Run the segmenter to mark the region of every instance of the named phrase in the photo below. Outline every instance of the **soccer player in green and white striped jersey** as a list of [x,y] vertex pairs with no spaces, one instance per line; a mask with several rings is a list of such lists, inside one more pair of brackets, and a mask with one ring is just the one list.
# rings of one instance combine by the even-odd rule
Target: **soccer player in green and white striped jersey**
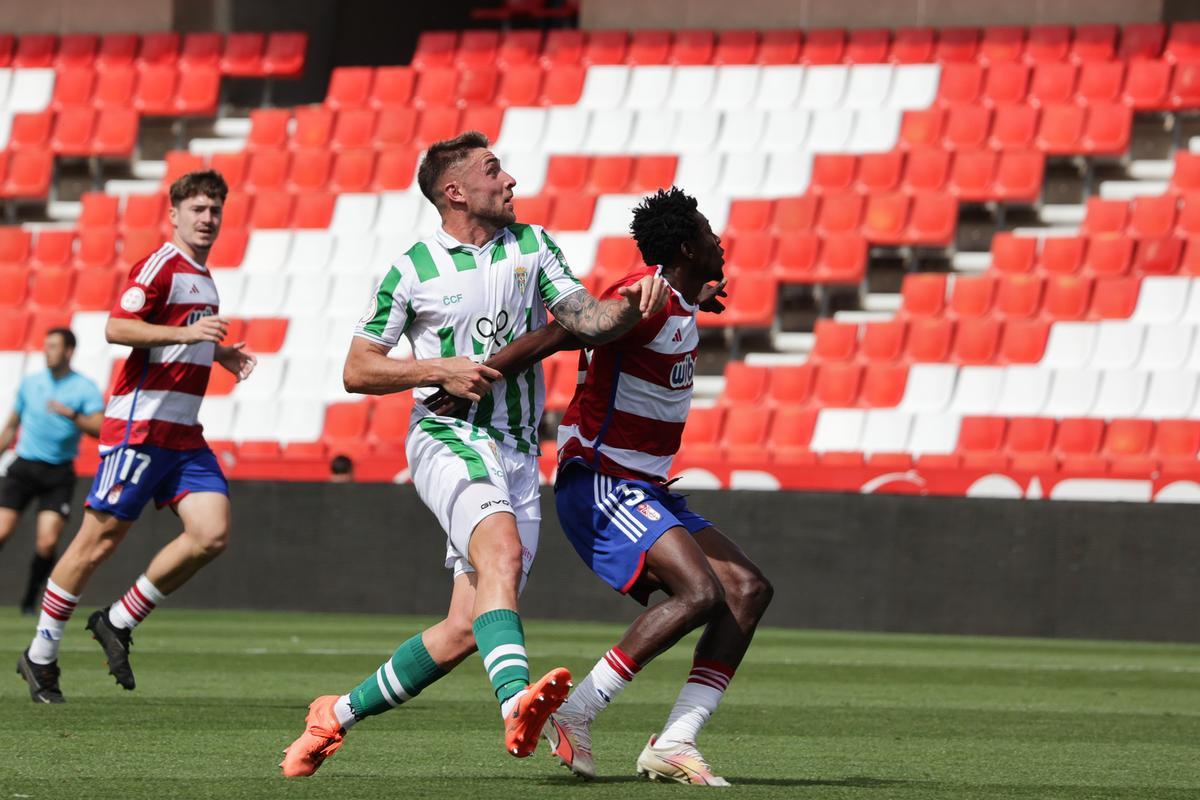
[[[542,227],[517,223],[512,203],[514,180],[502,168],[483,134],[470,132],[430,147],[417,173],[420,189],[442,215],[442,229],[414,244],[388,270],[356,330],[344,370],[346,390],[374,395],[412,390],[420,402],[441,389],[472,403],[464,419],[437,414],[416,402],[405,447],[415,487],[448,536],[445,566],[453,571],[453,586],[447,618],[404,642],[376,672],[346,694],[322,696],[311,703],[304,733],[285,751],[284,775],[309,776],[341,745],[346,730],[358,721],[407,702],[478,648],[505,722],[505,750],[520,758],[532,754],[548,715],[565,699],[570,675],[557,668],[532,685],[517,600],[537,550],[540,509],[537,431],[546,394],[539,365],[507,375],[482,364],[517,337],[546,326],[548,309],[562,326],[590,346],[616,339],[666,303],[668,289],[662,278],[652,275],[624,289],[616,300],[596,301],[573,276],[560,250]],[[414,360],[397,361],[387,356],[403,335],[411,342]]]

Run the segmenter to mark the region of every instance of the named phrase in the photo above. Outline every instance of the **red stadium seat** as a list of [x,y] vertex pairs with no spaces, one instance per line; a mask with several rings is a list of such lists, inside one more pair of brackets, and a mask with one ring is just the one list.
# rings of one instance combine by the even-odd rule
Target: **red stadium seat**
[[434,142],[454,137],[459,133],[459,126],[461,115],[457,108],[442,107],[440,108],[427,108],[421,113],[415,133],[414,143],[419,147],[425,147]]
[[990,364],[996,361],[1002,328],[1002,324],[996,317],[984,317],[959,320],[955,337],[952,356],[953,360],[961,364],[976,365]]
[[244,336],[247,351],[258,353],[272,353],[277,352],[281,349],[285,339],[289,320],[281,318],[256,318],[247,321]]
[[1076,93],[1077,102],[1086,105],[1097,103],[1110,103],[1119,100],[1125,77],[1125,63],[1120,61],[1111,62],[1092,62],[1081,65]]
[[463,69],[458,82],[457,95],[459,105],[464,107],[483,104],[490,104],[494,99],[499,79],[499,72],[493,67]]
[[903,398],[907,381],[908,367],[900,363],[877,361],[868,363],[865,369],[860,396],[861,405],[873,408],[897,407]]
[[996,232],[993,237],[991,245],[992,261],[992,269],[1005,273],[1028,273],[1033,269],[1037,251],[1038,239],[1031,237],[1018,237],[1010,232]]
[[267,77],[299,77],[304,67],[309,34],[302,31],[280,31],[268,34],[262,62],[262,71]]
[[862,222],[864,203],[864,197],[856,192],[841,192],[836,194],[826,194],[822,201],[816,227],[817,232],[823,235],[856,231]]
[[957,220],[958,204],[954,197],[939,192],[925,192],[913,195],[913,204],[905,239],[907,243],[922,245],[952,245]]
[[940,191],[945,187],[949,177],[951,154],[938,147],[921,147],[912,149],[908,152],[904,177],[904,190],[910,193],[925,191]]
[[946,118],[946,112],[942,109],[933,108],[925,110],[913,110],[905,111],[902,118],[900,134],[900,147],[907,150],[918,147],[935,146],[941,146],[941,140]]
[[590,227],[594,212],[596,198],[592,195],[584,194],[559,195],[555,203],[551,227],[566,230],[586,230]]
[[[727,288],[729,295],[726,299],[727,311],[718,318],[719,322],[723,317],[725,324],[745,328],[768,328],[773,325],[776,315],[778,288],[774,276],[770,274],[748,273],[730,279]],[[705,319],[711,319],[712,315],[705,315]]]
[[542,48],[543,32],[537,29],[507,30],[501,38],[495,57],[496,63],[506,70],[519,66],[537,66]]
[[901,64],[926,63],[933,60],[935,34],[932,28],[900,28],[895,31],[894,40],[892,44],[890,56],[893,62]]
[[220,82],[221,74],[218,68],[210,66],[181,70],[174,100],[174,113],[178,116],[215,116],[220,92]]
[[59,73],[59,79],[64,70],[81,67],[90,67],[94,64],[99,44],[99,37],[94,34],[65,34],[59,42],[53,65]]
[[993,197],[993,183],[999,155],[990,150],[959,151],[955,156],[948,188],[949,192],[960,200],[968,202],[983,202]]
[[1118,27],[1111,24],[1092,24],[1077,26],[1071,48],[1070,57],[1073,62],[1080,63],[1091,61],[1103,61],[1110,60],[1115,54]]
[[132,64],[115,64],[106,68],[102,68],[98,71],[93,100],[97,108],[127,108],[131,106],[137,79],[137,71]]
[[1200,106],[1200,63],[1194,62],[1179,63],[1175,67],[1171,85],[1169,101],[1174,109],[1190,110]]
[[13,115],[8,143],[8,150],[13,152],[24,151],[41,151],[50,145],[51,134],[54,118],[53,112],[48,110],[43,112],[31,113],[18,113]]
[[13,68],[46,68],[54,65],[54,59],[58,44],[57,36],[50,34],[25,34],[20,36],[12,60]]
[[760,410],[753,413],[727,414],[722,440],[726,461],[755,466],[761,465],[764,445],[767,439],[771,415],[769,411]]
[[181,35],[177,32],[157,32],[143,34],[141,46],[138,56],[139,67],[154,66],[176,66],[181,45]]
[[888,29],[858,29],[850,31],[844,56],[846,63],[858,64],[884,63],[888,61],[891,33]]
[[1060,105],[1047,105],[1043,110],[1036,142],[1038,148],[1051,155],[1067,155],[1077,153],[1081,150],[1081,139],[1083,135],[1086,111],[1082,107],[1062,104]]
[[781,233],[810,230],[815,222],[818,205],[817,199],[809,195],[799,197],[781,198],[775,202],[772,220],[772,226],[775,231]]
[[1092,290],[1092,282],[1090,278],[1084,278],[1074,275],[1051,275],[1046,279],[1043,300],[1043,315],[1048,321],[1067,320],[1080,320],[1086,316]]
[[504,110],[497,106],[470,106],[463,110],[461,121],[461,130],[478,130],[488,137],[489,141],[494,141],[498,138],[503,119]]
[[91,145],[92,153],[99,156],[114,157],[131,157],[136,147],[139,127],[139,117],[137,112],[131,109],[106,109],[99,113]]
[[750,365],[740,361],[730,361],[725,364],[724,375],[724,388],[719,400],[723,405],[748,407],[760,406],[766,396],[768,383],[771,376],[771,370],[763,366]]
[[1173,62],[1193,62],[1200,61],[1200,23],[1194,22],[1176,22],[1172,24],[1163,54],[1164,59]]
[[796,408],[779,408],[773,415],[769,441],[771,445],[768,450],[776,463],[791,465],[816,463],[816,458],[809,448],[818,412]]
[[51,105],[53,110],[60,113],[67,108],[91,105],[96,78],[96,73],[90,66],[66,67],[58,69],[56,76]]
[[803,35],[800,30],[790,29],[776,29],[763,31],[759,52],[759,63],[766,65],[785,65],[799,63],[803,40]]
[[856,356],[859,328],[857,324],[841,323],[826,319],[817,320],[814,328],[815,342],[810,356],[818,362],[831,361],[850,361]]
[[[540,66],[533,64],[506,67],[501,74],[495,102],[502,107],[517,106],[538,106],[541,94],[544,71]],[[582,90],[582,75],[580,71],[578,89]],[[579,93],[575,93],[573,99],[578,100]]]
[[1183,195],[1180,199],[1177,221],[1176,233],[1183,236],[1192,236],[1200,233],[1200,192]]
[[119,217],[119,197],[101,192],[85,192],[81,197],[82,208],[78,223],[80,229],[114,227]]
[[816,371],[813,365],[807,363],[800,365],[775,366],[771,368],[769,383],[767,389],[767,399],[770,405],[776,408],[798,407],[806,404],[811,396]]
[[773,261],[775,238],[772,234],[763,231],[745,233],[738,236],[727,246],[726,269],[733,272],[752,271],[761,271],[769,268]]
[[541,62],[546,68],[580,64],[585,50],[585,33],[577,29],[555,29],[547,32],[545,42],[541,56]]
[[292,221],[291,225],[297,228],[312,229],[327,229],[332,219],[336,198],[332,193],[323,191],[309,191],[296,194]]
[[945,362],[949,355],[954,329],[953,321],[943,318],[926,317],[914,319],[909,322],[906,346],[906,356],[914,362]]
[[860,365],[849,363],[828,363],[822,365],[817,372],[814,391],[814,398],[820,407],[851,407],[856,405],[861,384],[863,369]]
[[702,29],[698,30],[681,30],[676,33],[674,42],[669,58],[669,62],[676,65],[706,65],[711,63],[715,48],[715,36],[713,31]]
[[1029,104],[1011,104],[998,107],[994,117],[989,141],[992,148],[999,150],[1025,150],[1032,146],[1038,126],[1038,110]]
[[907,274],[903,281],[901,291],[901,313],[909,317],[924,317],[940,315],[945,307],[947,276],[941,273]]
[[1003,152],[998,165],[994,185],[994,196],[1001,201],[1035,203],[1041,195],[1044,174],[1045,160],[1041,153],[1030,151]]
[[990,275],[958,275],[952,283],[948,314],[958,319],[979,317],[990,313],[995,289],[995,281]]
[[458,33],[453,31],[437,31],[427,30],[420,32],[412,59],[413,66],[419,70],[423,70],[433,67],[443,67],[452,66],[456,58],[459,39]]
[[348,109],[338,113],[336,119],[332,133],[331,147],[336,151],[347,149],[357,149],[370,147],[374,139],[374,132],[377,116],[373,110],[367,109]]
[[366,106],[371,95],[374,69],[370,67],[337,67],[332,72],[324,104],[335,110],[347,108],[360,108]]
[[907,327],[904,319],[896,319],[885,322],[872,322],[864,324],[859,348],[859,354],[869,362],[883,361],[892,362],[898,360],[902,355]]
[[31,316],[30,325],[30,335],[26,343],[27,348],[31,350],[40,350],[43,346],[46,333],[53,328],[64,327],[70,327],[72,315],[71,311],[60,308],[51,309],[47,308],[39,310],[35,310]]
[[814,276],[815,282],[831,284],[861,284],[866,276],[868,246],[867,239],[857,232],[841,234],[831,234],[826,237],[821,247]]
[[1072,31],[1069,25],[1037,25],[1030,28],[1029,34],[1024,53],[1024,58],[1027,63],[1036,64],[1048,62],[1062,62],[1068,57],[1071,45]]
[[457,98],[457,85],[459,77],[459,71],[451,66],[430,66],[422,70],[418,76],[412,102],[418,108],[433,106],[453,105]]
[[179,71],[173,63],[144,65],[139,71],[133,99],[134,107],[143,114],[155,116],[173,116],[175,112],[175,98],[177,86],[179,82]]
[[256,192],[264,190],[275,190],[283,187],[288,174],[291,159],[291,155],[285,150],[262,150],[252,155],[250,159],[246,177],[245,189],[250,192]]
[[96,67],[102,71],[113,66],[132,66],[140,45],[140,37],[136,34],[103,34],[100,39],[99,48],[96,58]]
[[726,226],[726,232],[736,235],[740,233],[766,231],[770,229],[771,218],[774,210],[774,201],[758,199],[735,199],[730,202],[729,215]]
[[1109,460],[1111,471],[1116,474],[1148,476],[1156,471],[1155,461],[1149,455],[1155,428],[1154,422],[1142,419],[1115,419],[1108,422],[1101,454]]
[[1042,359],[1049,334],[1049,322],[1036,319],[1009,319],[1005,324],[998,355],[998,361],[1003,364],[1036,364]]
[[1156,238],[1169,235],[1175,228],[1177,204],[1177,198],[1172,194],[1160,196],[1142,196],[1135,198],[1131,204],[1127,231],[1129,235],[1138,238]]
[[596,194],[617,194],[626,192],[632,178],[634,159],[629,156],[597,156],[591,160],[590,169],[586,183],[589,192]]
[[418,120],[418,113],[413,109],[405,107],[396,107],[382,109],[378,114],[374,134],[375,145],[383,148],[412,145],[415,139]]
[[1089,318],[1094,320],[1103,319],[1126,319],[1131,316],[1136,305],[1140,287],[1140,282],[1137,278],[1127,277],[1109,277],[1097,279],[1092,298]]
[[71,230],[44,230],[39,233],[33,249],[31,264],[35,269],[49,267],[60,267],[65,266],[70,262],[73,252],[76,236],[75,232]]
[[173,150],[168,152],[165,157],[166,171],[163,178],[163,186],[168,186],[183,175],[191,172],[203,170],[205,166],[203,157],[186,151]]
[[1041,304],[1042,282],[1040,278],[1026,273],[1003,274],[997,283],[995,298],[995,313],[1007,319],[1033,317],[1038,313]]
[[1041,63],[1034,66],[1027,100],[1032,107],[1070,103],[1074,98],[1079,66],[1071,63]]
[[329,183],[329,190],[336,194],[348,192],[369,192],[374,177],[375,157],[374,150],[350,150],[337,153]]
[[391,147],[380,151],[375,167],[375,176],[373,189],[379,191],[399,191],[409,188],[414,181],[417,165],[418,154],[415,149],[404,147]]
[[1196,468],[1197,454],[1200,450],[1200,422],[1192,420],[1163,420],[1158,422],[1153,451],[1156,458],[1160,461],[1164,475],[1186,471],[1194,473]]
[[[293,199],[291,193],[278,189],[265,189],[256,193],[250,216],[250,224],[252,228],[286,228],[292,225]],[[225,236],[223,231],[221,239]]]
[[[253,152],[261,150],[278,150],[288,143],[288,126],[292,120],[292,112],[285,108],[255,108],[250,112],[250,133],[246,138],[246,150]],[[296,127],[301,128],[299,114],[296,120]]]
[[[118,258],[118,268],[126,272],[131,266],[156,251],[162,244],[164,238],[159,228],[142,228],[128,231],[122,234],[122,241],[121,248]],[[229,235],[223,226],[222,232],[214,249]],[[210,251],[210,260],[208,266],[215,266]],[[242,247],[244,250],[245,242],[243,237]],[[240,256],[237,263],[240,263]]]
[[1132,129],[1132,109],[1122,104],[1094,104],[1089,108],[1086,126],[1080,142],[1085,152],[1091,154],[1120,155],[1128,151]]
[[1121,200],[1108,200],[1097,197],[1090,197],[1087,203],[1085,218],[1080,233],[1093,236],[1101,234],[1117,235],[1123,233],[1128,221],[1129,205],[1127,201]]
[[1157,59],[1162,52],[1165,39],[1165,29],[1162,23],[1146,23],[1126,25],[1122,32],[1118,56],[1119,60],[1128,61],[1139,59]]
[[462,32],[455,55],[455,63],[461,67],[476,67],[493,64],[497,60],[500,44],[500,32],[493,30],[469,30]]
[[412,98],[415,81],[415,74],[412,68],[407,66],[383,66],[376,71],[367,101],[370,107],[376,109],[403,107],[409,104]]
[[988,69],[983,91],[983,100],[986,104],[994,106],[1007,104],[1024,103],[1028,91],[1030,76],[1030,69],[1027,65],[1017,62],[994,63]]
[[30,326],[30,313],[23,309],[0,309],[0,350],[21,350],[25,348]]
[[1137,243],[1133,268],[1134,274],[1151,275],[1170,275],[1178,272],[1183,259],[1184,239],[1173,237],[1142,239]]
[[[211,156],[209,164],[212,169],[219,172],[225,179],[231,191],[242,189],[248,172],[249,160],[249,155],[243,152],[237,153],[216,153]],[[229,224],[230,205],[227,199],[224,224]]]
[[554,202],[552,196],[546,195],[542,195],[534,197],[520,197],[514,198],[514,207],[518,218],[525,220],[532,224],[539,224],[545,226],[549,226],[552,219]]
[[898,192],[880,194],[870,194],[862,227],[863,236],[875,244],[898,245],[904,242],[905,234],[905,226],[908,220],[911,202],[909,195]]
[[681,436],[681,453],[690,458],[719,458],[719,442],[725,413],[725,409],[720,407],[709,408],[692,408],[689,414],[688,421]]
[[725,30],[717,32],[717,42],[712,58],[712,63],[720,65],[747,65],[754,64],[758,56],[759,34],[756,30]]
[[229,227],[226,220],[223,225],[220,235],[210,250],[207,266],[211,268],[219,268],[236,267],[241,264],[245,251],[248,239],[248,230],[244,228],[237,228]]
[[182,46],[178,62],[181,70],[185,70],[198,67],[219,67],[223,43],[221,34],[213,32],[192,32],[184,35]]
[[1009,62],[1021,60],[1025,49],[1026,29],[1022,26],[990,26],[985,28],[979,50],[978,57],[981,62],[994,66],[999,62]]
[[985,72],[983,67],[973,62],[943,64],[937,98],[938,104],[945,109],[953,106],[974,104],[980,97],[982,91]]
[[368,433],[373,442],[388,442],[402,445],[407,433],[413,399],[411,391],[403,393],[388,395],[377,398],[375,407],[370,419]]
[[1056,468],[1057,462],[1051,451],[1056,431],[1056,421],[1048,418],[1039,418],[1019,417],[1009,420],[1006,449],[1011,461],[1012,469],[1020,471],[1051,471]]
[[1064,472],[1102,472],[1105,468],[1105,459],[1098,454],[1104,431],[1105,421],[1098,419],[1065,419],[1060,422],[1055,443],[1055,452],[1060,460]]
[[73,300],[73,307],[77,310],[86,310],[105,311],[111,309],[116,292],[118,280],[122,277],[116,269],[95,268],[80,271],[76,283]]
[[[282,122],[276,117],[256,118],[256,114],[262,115],[263,110],[251,111],[252,127],[250,140],[256,140],[253,127],[256,122],[265,126],[270,119],[270,127],[264,131],[264,138],[252,149],[276,149],[287,143],[294,149],[320,148],[328,146],[332,133],[335,117],[334,112],[324,106],[302,106],[295,110],[295,125],[289,140],[287,129],[286,113],[282,117]],[[358,114],[369,113],[357,110],[343,112]],[[278,124],[281,130],[274,130]]]
[[1003,470],[1007,465],[1007,459],[1002,451],[1008,421],[1002,417],[967,417],[962,420],[956,450],[962,459],[964,469]]
[[667,64],[671,46],[671,32],[664,30],[634,30],[631,34],[626,60],[631,65],[658,65]]
[[948,112],[942,145],[953,150],[975,150],[983,147],[988,140],[991,124],[991,110],[980,105],[962,105],[951,108]]
[[678,158],[672,155],[658,156],[644,156],[637,158],[629,188],[631,192],[640,194],[651,193],[660,189],[666,189],[673,185],[677,170]]
[[112,264],[116,256],[117,244],[117,232],[114,226],[110,227],[81,229],[79,236],[79,244],[74,261],[74,266],[85,271],[107,267]]
[[1122,98],[1125,104],[1137,111],[1150,110],[1161,110],[1169,107],[1169,89],[1171,82],[1171,65],[1164,61],[1138,60],[1129,63]]
[[808,31],[801,58],[802,63],[814,65],[829,65],[838,64],[842,62],[846,46],[846,32],[842,29],[818,29]]
[[0,192],[0,196],[12,198],[29,198],[38,199],[46,197],[49,191],[53,168],[53,156],[51,152],[47,150],[29,150],[13,153],[9,161],[8,172]]
[[1170,181],[1171,190],[1178,193],[1187,193],[1200,192],[1200,153],[1191,153],[1185,150],[1178,150],[1175,155],[1174,166]]
[[12,64],[12,60],[15,48],[15,37],[11,34],[0,34],[0,67],[10,67]]
[[1077,273],[1083,264],[1084,256],[1087,240],[1082,237],[1048,237],[1043,244],[1039,259],[1039,267],[1048,273],[1069,274]]
[[861,156],[857,173],[856,188],[863,193],[888,192],[893,191],[899,187],[904,165],[904,154],[898,150],[888,153],[869,154]]
[[[292,156],[286,184],[287,189],[294,192],[320,189],[324,187],[328,181],[332,165],[333,154],[328,150],[320,149],[296,151]],[[252,161],[252,175],[254,174]]]
[[56,154],[67,156],[85,156],[91,154],[91,143],[96,113],[91,107],[74,107],[58,113],[55,119],[53,132],[49,144]]
[[858,157],[851,155],[817,155],[813,159],[809,190],[819,195],[834,193],[843,193],[853,186],[858,164]]
[[784,283],[809,283],[814,281],[820,241],[816,234],[805,231],[781,234],[778,240],[778,245],[773,266],[773,273],[777,280]]
[[[2,310],[24,308],[29,291],[30,269],[23,265],[5,265],[0,267],[0,308]],[[8,349],[1,346],[0,349]],[[1,315],[5,311],[0,311]]]
[[546,71],[539,101],[543,105],[571,105],[577,102],[581,96],[587,68],[578,64],[571,64]]
[[965,62],[974,60],[977,54],[980,40],[980,32],[978,28],[962,27],[958,28],[945,28],[941,30],[937,43],[934,55],[935,60],[943,63],[952,62]]

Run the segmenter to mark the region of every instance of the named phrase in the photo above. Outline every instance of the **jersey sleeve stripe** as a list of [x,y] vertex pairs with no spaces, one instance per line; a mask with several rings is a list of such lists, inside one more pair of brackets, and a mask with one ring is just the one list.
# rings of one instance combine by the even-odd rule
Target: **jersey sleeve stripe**
[[392,267],[381,283],[376,295],[376,313],[363,327],[364,332],[380,337],[384,335],[393,308],[395,292],[400,280],[400,272],[396,267]]
[[419,241],[405,253],[413,263],[419,281],[424,282],[437,277],[439,273],[437,266],[428,247],[424,242]]
[[517,240],[520,253],[526,255],[536,253],[540,247],[536,233],[531,226],[524,224],[514,224],[509,226],[509,230],[513,233]]

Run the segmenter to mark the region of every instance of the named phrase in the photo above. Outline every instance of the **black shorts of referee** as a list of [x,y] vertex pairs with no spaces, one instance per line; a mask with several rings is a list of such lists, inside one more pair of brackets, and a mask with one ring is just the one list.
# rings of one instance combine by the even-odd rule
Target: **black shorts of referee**
[[22,513],[32,501],[37,500],[37,511],[52,511],[69,518],[76,477],[73,463],[69,461],[61,464],[56,464],[20,458],[16,458],[8,467],[7,475],[0,479],[0,507],[13,509]]

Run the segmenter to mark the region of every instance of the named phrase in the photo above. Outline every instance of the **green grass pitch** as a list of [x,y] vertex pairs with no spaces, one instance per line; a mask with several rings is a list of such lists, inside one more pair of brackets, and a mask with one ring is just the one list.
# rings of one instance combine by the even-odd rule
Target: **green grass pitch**
[[[585,785],[558,766],[543,742],[535,756],[519,762],[503,753],[498,715],[476,656],[409,705],[362,723],[313,779],[284,781],[276,768],[281,751],[301,730],[306,703],[317,694],[343,692],[373,670],[395,645],[429,620],[391,617],[161,610],[136,634],[133,661],[140,685],[134,693],[121,691],[103,669],[99,648],[86,637],[83,609],[68,629],[62,659],[67,706],[33,706],[13,667],[33,623],[7,610],[0,612],[0,655],[9,678],[0,682],[0,800],[90,798],[413,798],[672,797],[715,790],[647,783],[634,777],[634,761],[649,734],[660,727],[690,663],[690,639],[649,666],[593,728],[599,780]],[[761,630],[723,705],[700,739],[703,751],[739,798],[1131,798],[1200,798],[1200,646]],[[616,626],[529,621],[526,629],[535,672],[562,663],[581,677],[621,632]]]

